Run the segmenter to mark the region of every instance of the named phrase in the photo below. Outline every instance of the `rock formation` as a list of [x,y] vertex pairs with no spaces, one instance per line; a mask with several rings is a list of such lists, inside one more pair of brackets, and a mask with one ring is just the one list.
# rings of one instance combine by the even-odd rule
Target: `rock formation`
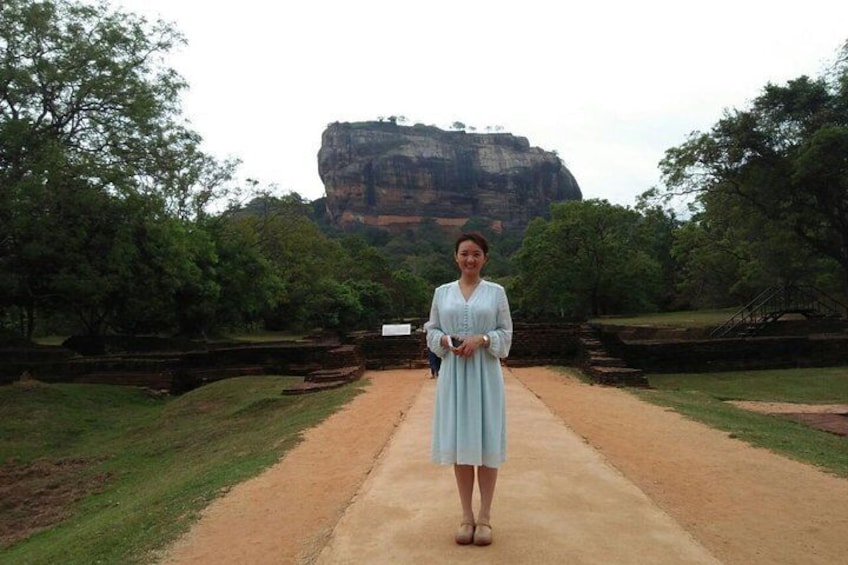
[[391,122],[337,123],[330,124],[322,136],[322,145],[318,155],[319,174],[325,187],[327,212],[333,224],[342,227],[359,224],[389,228],[404,228],[430,218],[445,227],[459,227],[471,218],[486,218],[495,229],[523,229],[532,218],[547,215],[549,205],[556,201],[581,199],[581,191],[574,177],[555,154],[530,145],[526,138],[501,133],[483,134],[441,130],[430,125],[401,126]]

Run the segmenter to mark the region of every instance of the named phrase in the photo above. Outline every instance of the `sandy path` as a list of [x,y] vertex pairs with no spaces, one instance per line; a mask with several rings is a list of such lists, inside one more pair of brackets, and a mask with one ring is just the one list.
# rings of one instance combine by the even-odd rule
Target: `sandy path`
[[[670,410],[644,403],[622,390],[588,385],[544,368],[511,369],[511,374],[544,403],[552,414],[598,450],[603,460],[613,465],[710,552],[725,563],[842,563],[848,551],[848,481],[729,438],[726,434],[687,420]],[[371,385],[344,409],[307,434],[305,441],[260,477],[239,485],[209,507],[198,524],[170,550],[166,563],[286,563],[311,562],[326,545],[330,534],[362,486],[404,415],[428,381],[426,369],[366,373]],[[426,450],[427,436],[419,439]]]
[[580,434],[716,556],[727,564],[830,563],[845,562],[848,555],[848,481],[731,438],[726,434],[684,418],[675,412],[643,402],[623,390],[588,385],[546,370],[516,368],[513,373],[576,432]]
[[509,372],[505,377],[508,427],[508,462],[500,469],[492,520],[495,541],[490,548],[457,545],[452,537],[461,517],[452,468],[430,464],[428,447],[436,387],[425,387],[341,520],[315,565],[384,565],[440,563],[502,565],[526,564],[659,565],[718,565],[718,561],[685,530],[567,426]]
[[365,391],[320,425],[307,431],[304,440],[275,465],[257,477],[235,487],[208,507],[195,527],[169,550],[164,562],[176,564],[278,564],[293,563],[320,550],[332,529],[369,473],[379,455],[427,378],[428,370],[410,370],[369,372],[365,377],[368,383]]

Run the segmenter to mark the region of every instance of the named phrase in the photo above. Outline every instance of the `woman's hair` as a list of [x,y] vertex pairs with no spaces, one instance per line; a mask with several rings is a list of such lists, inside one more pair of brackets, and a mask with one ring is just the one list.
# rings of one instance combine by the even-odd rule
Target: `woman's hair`
[[468,232],[460,235],[456,241],[455,246],[455,254],[458,253],[459,245],[464,241],[472,241],[480,247],[485,255],[488,256],[488,242],[484,236],[479,232]]

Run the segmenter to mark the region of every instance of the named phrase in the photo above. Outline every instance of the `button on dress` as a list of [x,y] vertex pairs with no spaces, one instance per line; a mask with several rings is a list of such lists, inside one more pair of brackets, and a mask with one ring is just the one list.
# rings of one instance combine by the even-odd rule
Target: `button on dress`
[[[503,286],[482,279],[467,301],[463,297],[458,280],[439,286],[434,293],[431,309],[427,337],[428,348],[442,358],[437,385],[432,432],[431,461],[440,464],[462,464],[497,468],[506,458],[506,415],[503,377],[500,360],[508,356],[512,340],[512,321],[506,294]],[[471,357],[459,357],[440,345],[440,339],[445,334],[459,336],[484,334],[489,336],[490,344],[488,348],[480,346]]]

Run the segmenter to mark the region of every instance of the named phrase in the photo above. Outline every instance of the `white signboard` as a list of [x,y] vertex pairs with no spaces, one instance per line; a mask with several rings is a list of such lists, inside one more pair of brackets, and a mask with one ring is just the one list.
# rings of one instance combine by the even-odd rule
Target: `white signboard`
[[410,335],[411,333],[411,324],[384,324],[382,327],[382,336],[387,336]]

